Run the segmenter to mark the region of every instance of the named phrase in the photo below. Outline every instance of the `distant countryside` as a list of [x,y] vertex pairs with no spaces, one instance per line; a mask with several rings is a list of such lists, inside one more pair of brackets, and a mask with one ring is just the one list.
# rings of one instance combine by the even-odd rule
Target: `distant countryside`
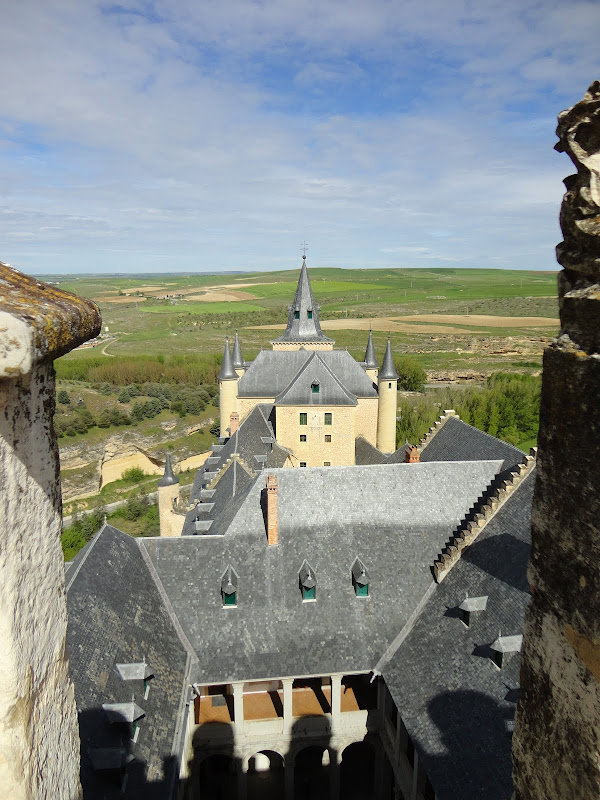
[[[119,527],[137,536],[158,534],[156,507],[146,499],[155,491],[167,451],[179,466],[182,485],[189,484],[218,433],[218,376],[225,338],[238,330],[245,358],[250,360],[285,328],[288,305],[296,289],[297,270],[277,272],[208,275],[84,276],[43,276],[65,289],[94,299],[102,309],[103,325],[101,337],[56,361],[58,388],[55,427],[59,440],[66,526],[62,541],[66,557],[71,557],[94,532],[105,508],[119,516]],[[400,377],[397,434],[399,444],[418,441],[445,408],[455,408],[463,420],[524,450],[536,444],[542,351],[558,331],[555,272],[441,269],[431,270],[347,270],[311,268],[311,278],[324,332],[361,361],[371,327],[379,360],[389,332]],[[83,511],[96,513],[84,520]]]

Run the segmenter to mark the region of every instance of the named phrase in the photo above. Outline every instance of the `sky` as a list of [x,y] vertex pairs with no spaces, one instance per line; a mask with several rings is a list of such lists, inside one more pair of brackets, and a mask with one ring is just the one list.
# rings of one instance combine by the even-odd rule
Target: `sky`
[[205,0],[126,0],[116,3],[87,0],[3,0],[0,29],[0,259],[33,274],[106,272],[171,272],[292,269],[300,265],[302,241],[308,241],[307,261],[311,266],[556,269],[554,247],[561,238],[558,220],[563,178],[574,170],[567,156],[553,151],[557,112],[576,103],[599,73],[600,3],[563,0]]

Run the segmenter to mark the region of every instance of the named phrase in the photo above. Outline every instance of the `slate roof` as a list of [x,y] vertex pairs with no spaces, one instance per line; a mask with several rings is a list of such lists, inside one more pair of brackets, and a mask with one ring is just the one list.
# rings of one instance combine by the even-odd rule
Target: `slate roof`
[[363,437],[360,436],[355,439],[355,464],[358,465],[388,464],[403,463],[405,459],[406,445],[399,447],[394,453],[388,454],[383,453],[375,447]]
[[395,368],[391,345],[390,337],[388,336],[387,344],[381,369],[378,377],[379,381],[384,380],[398,380],[399,377]]
[[[140,546],[147,550],[183,629],[199,658],[192,679],[200,684],[371,669],[414,610],[432,582],[431,565],[452,531],[500,468],[500,462],[479,462],[272,470],[278,479],[279,546],[267,546],[264,517],[264,480],[257,478],[248,490],[222,538],[198,536],[182,538],[140,540]],[[238,574],[237,608],[223,612],[219,580],[229,564]],[[299,571],[306,558],[318,578],[316,603],[303,603],[299,588]],[[370,597],[357,600],[352,587],[351,567],[358,556],[370,575]]]
[[[98,748],[119,748],[124,745],[127,755],[134,757],[128,767],[127,799],[170,798],[179,769],[176,754],[180,752],[189,667],[188,656],[135,539],[105,524],[94,539],[78,554],[66,576],[68,615],[67,640],[70,674],[74,684],[81,736],[81,777],[86,800],[103,800],[115,791],[114,774],[93,771],[92,760]],[[136,704],[144,710],[137,743],[131,742],[131,727],[110,724],[102,704],[131,703],[133,694]],[[115,665],[140,662],[144,657],[153,674],[147,699],[143,697],[143,681],[122,680]]]
[[[317,352],[313,352],[285,390],[275,398],[275,405],[290,405],[294,406],[305,405],[336,405],[355,406],[358,402],[357,397],[345,389],[341,383]],[[313,386],[317,386],[317,392],[313,391]]]
[[471,426],[456,417],[450,417],[421,452],[421,461],[461,461],[467,459],[503,459],[503,470],[512,468],[523,459],[523,452],[517,448]]
[[237,374],[234,368],[233,361],[229,344],[229,339],[227,336],[226,338],[221,368],[218,376],[219,380],[237,380]]
[[[238,384],[238,397],[262,397],[274,399],[287,389],[315,352],[302,348],[296,351],[260,351],[256,358],[250,364]],[[376,388],[362,366],[345,350],[319,351],[318,356],[348,393],[361,398],[378,397]]]
[[372,334],[372,330],[370,330],[365,354],[364,363],[364,367],[371,369],[376,369],[378,366],[377,362]]
[[[500,671],[491,660],[491,647],[501,631],[503,636],[518,635],[522,630],[525,610],[530,598],[526,576],[530,547],[530,519],[535,473],[534,469],[492,519],[429,599],[410,632],[383,671],[383,676],[439,800],[506,800],[512,795],[511,728],[519,686],[519,653],[513,654]],[[488,596],[486,611],[472,613],[469,628],[465,627],[457,612],[467,593],[471,596]]]
[[306,257],[304,256],[293,304],[288,307],[289,316],[286,331],[275,341],[288,342],[314,342],[333,343],[333,340],[325,336],[320,327],[318,314],[320,307],[315,303],[306,265]]

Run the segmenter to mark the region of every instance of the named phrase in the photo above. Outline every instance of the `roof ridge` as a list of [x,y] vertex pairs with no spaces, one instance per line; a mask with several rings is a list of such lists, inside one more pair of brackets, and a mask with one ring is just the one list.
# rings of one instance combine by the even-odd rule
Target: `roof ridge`
[[438,556],[433,565],[433,572],[436,580],[439,584],[461,557],[464,550],[472,544],[489,522],[504,505],[512,494],[523,484],[525,479],[535,468],[537,461],[537,448],[532,448],[529,454],[524,456],[514,470],[504,470],[497,474],[461,521]]
[[[69,579],[65,586],[65,591],[68,592],[78,574],[100,536],[100,535],[105,529],[109,527],[108,523],[105,520],[102,525],[90,542],[86,552],[81,559],[72,575],[69,574]],[[119,529],[113,528],[115,530]]]

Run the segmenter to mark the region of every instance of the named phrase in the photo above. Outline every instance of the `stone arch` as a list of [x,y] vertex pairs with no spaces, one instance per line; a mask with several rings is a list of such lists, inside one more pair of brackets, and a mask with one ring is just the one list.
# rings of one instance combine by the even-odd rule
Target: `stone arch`
[[360,799],[372,797],[375,785],[375,745],[366,739],[349,743],[341,753],[340,774],[340,796],[348,800]]
[[[253,751],[244,757],[243,762],[244,771],[266,771],[266,769],[275,769],[284,768],[286,761],[286,756],[277,750],[270,748],[265,748],[259,751]],[[256,762],[252,763],[252,759],[256,759],[257,756],[264,756],[269,762],[269,766],[265,767],[266,761],[258,759],[259,765]],[[263,769],[259,768],[262,763]]]
[[234,800],[237,796],[237,771],[236,760],[231,753],[224,750],[220,752],[213,751],[203,756],[197,766],[197,785],[201,791],[201,796],[211,800],[218,798],[225,800]]
[[243,762],[246,773],[246,800],[260,800],[264,797],[284,797],[285,782],[284,759],[282,754],[274,750],[264,749],[246,757]]
[[331,773],[330,763],[335,760],[335,751],[326,744],[322,743],[311,743],[307,742],[304,746],[300,747],[295,751],[293,763],[294,775],[294,797],[300,800],[313,796],[328,796]]

